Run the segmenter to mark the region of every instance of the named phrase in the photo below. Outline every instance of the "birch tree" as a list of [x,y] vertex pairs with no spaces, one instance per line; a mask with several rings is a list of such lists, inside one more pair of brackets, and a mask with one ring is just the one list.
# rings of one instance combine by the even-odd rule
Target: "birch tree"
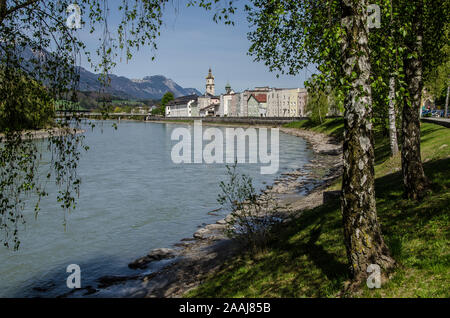
[[[383,239],[376,212],[374,177],[374,148],[373,144],[371,70],[367,17],[368,1],[363,0],[297,1],[279,0],[271,1],[253,0],[246,8],[250,25],[252,29],[248,36],[251,43],[249,53],[258,61],[263,61],[271,71],[295,75],[309,63],[315,63],[320,71],[314,79],[319,89],[324,89],[328,86],[339,89],[344,92],[345,99],[344,166],[342,189],[342,211],[345,243],[350,271],[355,282],[360,283],[367,278],[367,267],[374,263],[381,266],[386,273],[394,266],[394,262]],[[200,1],[204,5],[208,1]]]
[[421,198],[426,194],[430,184],[428,179],[425,175],[421,159],[420,136],[420,118],[422,94],[424,86],[424,81],[429,75],[431,71],[439,65],[444,55],[442,48],[446,40],[444,29],[449,20],[450,0],[422,0],[400,1],[393,1],[394,9],[399,11],[399,30],[401,34],[400,45],[402,49],[403,77],[401,84],[405,92],[402,96],[403,100],[402,117],[402,131],[401,150],[403,183],[405,191],[405,197],[416,200]]
[[342,188],[342,207],[345,243],[351,271],[355,280],[360,281],[367,277],[367,267],[371,264],[376,264],[388,271],[393,266],[394,262],[383,239],[377,218],[374,181],[374,153],[372,123],[372,96],[370,78],[371,71],[369,45],[369,31],[367,23],[367,1],[348,0],[343,3],[345,13],[342,17],[343,34],[341,42],[346,89],[345,109],[344,120],[345,125],[344,142],[344,168]]

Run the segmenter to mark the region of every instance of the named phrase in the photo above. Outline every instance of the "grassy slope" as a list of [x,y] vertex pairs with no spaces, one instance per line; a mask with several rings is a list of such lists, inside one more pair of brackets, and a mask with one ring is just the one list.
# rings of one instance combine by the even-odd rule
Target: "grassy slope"
[[[422,124],[422,151],[426,174],[434,183],[432,191],[421,203],[404,200],[402,194],[400,167],[400,158],[389,158],[389,144],[377,134],[376,149],[377,158],[376,172],[377,178],[376,183],[377,209],[385,239],[399,265],[391,280],[380,289],[370,290],[364,285],[359,293],[345,296],[360,297],[450,297],[450,250],[449,246],[450,178],[450,129],[431,124]],[[246,253],[223,265],[220,272],[209,278],[198,288],[186,295],[192,297],[334,297],[339,295],[344,282],[348,279],[347,272],[347,262],[343,240],[339,202],[336,201],[312,210],[305,211],[301,217],[279,231],[277,239],[261,252],[257,254]],[[306,122],[288,124],[289,127],[306,128],[342,137],[342,120],[330,120],[318,127],[309,127]]]

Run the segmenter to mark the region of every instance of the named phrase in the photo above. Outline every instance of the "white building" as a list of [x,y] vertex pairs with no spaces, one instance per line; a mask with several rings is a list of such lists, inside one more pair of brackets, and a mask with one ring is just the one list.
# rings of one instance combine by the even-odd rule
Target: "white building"
[[225,88],[226,90],[226,94],[222,94],[220,97],[220,106],[219,113],[221,117],[229,117],[236,116],[236,112],[233,108],[233,97],[235,93],[231,88],[230,84],[227,84]]
[[210,67],[206,80],[206,89],[205,94],[201,96],[191,95],[178,98],[170,102],[166,107],[166,117],[204,117],[208,116],[233,117],[304,117],[307,99],[307,90],[302,88],[294,88],[290,89],[263,87],[257,87],[251,90],[248,89],[240,93],[235,93],[229,84],[225,85],[226,93],[219,96],[215,96],[215,80]]
[[197,95],[189,95],[187,96],[179,97],[167,103],[165,110],[165,117],[198,117],[197,99]]
[[303,117],[305,114],[305,110],[307,98],[307,90],[302,88],[284,89],[277,88],[273,88],[268,92],[267,99],[267,117]]

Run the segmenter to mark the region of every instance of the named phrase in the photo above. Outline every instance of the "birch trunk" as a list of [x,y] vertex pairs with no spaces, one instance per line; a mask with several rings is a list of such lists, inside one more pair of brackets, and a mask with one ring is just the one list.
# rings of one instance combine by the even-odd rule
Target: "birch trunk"
[[367,1],[347,0],[343,2],[347,7],[344,11],[350,14],[343,18],[342,22],[346,35],[342,42],[343,58],[344,56],[343,70],[349,86],[349,90],[345,100],[345,110],[344,121],[345,125],[344,142],[344,168],[342,190],[342,208],[345,242],[351,273],[356,282],[364,281],[367,277],[367,267],[371,264],[376,264],[386,270],[393,266],[394,262],[382,237],[381,230],[377,218],[374,181],[374,153],[371,118],[372,114],[372,101],[370,81],[371,67],[369,61],[367,18]]
[[447,89],[447,93],[446,97],[445,108],[444,117],[447,117],[448,115],[448,110],[449,100],[450,90],[450,86],[448,86]]
[[422,198],[424,196],[429,184],[424,172],[421,158],[420,135],[420,120],[419,113],[421,110],[421,100],[423,87],[422,62],[422,22],[421,20],[422,2],[419,0],[415,16],[412,23],[416,37],[409,45],[409,49],[410,57],[404,60],[408,94],[405,96],[402,115],[402,169],[403,181],[405,192],[405,197],[415,200]]
[[389,128],[390,142],[391,152],[392,156],[395,156],[399,152],[397,135],[396,122],[396,110],[395,105],[396,101],[395,96],[396,86],[395,82],[395,78],[393,75],[390,77],[389,88],[389,107],[388,111],[389,119]]

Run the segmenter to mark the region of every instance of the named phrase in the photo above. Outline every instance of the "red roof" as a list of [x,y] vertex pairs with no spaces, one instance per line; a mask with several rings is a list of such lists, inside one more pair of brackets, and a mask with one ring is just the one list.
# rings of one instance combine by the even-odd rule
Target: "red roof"
[[265,94],[253,94],[253,95],[258,102],[261,103],[266,103],[267,101],[267,95]]

